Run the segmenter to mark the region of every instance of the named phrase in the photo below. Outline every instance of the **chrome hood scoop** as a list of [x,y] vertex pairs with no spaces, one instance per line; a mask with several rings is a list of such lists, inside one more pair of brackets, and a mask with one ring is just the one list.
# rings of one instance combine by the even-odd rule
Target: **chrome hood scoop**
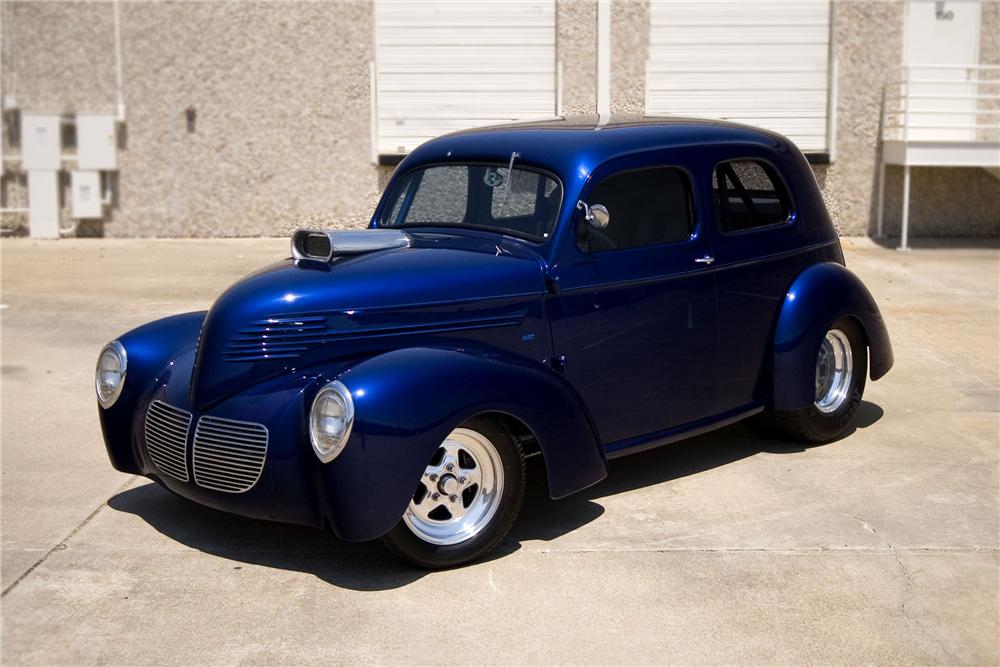
[[411,237],[401,230],[379,229],[366,229],[363,230],[327,231],[317,230],[299,230],[294,233],[291,240],[292,257],[297,260],[329,261],[336,256],[360,254],[380,250],[410,247]]

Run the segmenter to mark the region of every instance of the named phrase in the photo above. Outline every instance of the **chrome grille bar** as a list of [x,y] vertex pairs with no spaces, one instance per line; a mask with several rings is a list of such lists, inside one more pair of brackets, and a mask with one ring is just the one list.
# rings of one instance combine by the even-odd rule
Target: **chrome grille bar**
[[189,480],[186,452],[186,445],[192,417],[191,413],[169,405],[157,399],[151,403],[147,411],[144,427],[144,436],[146,449],[155,466],[163,473],[185,482]]
[[254,486],[261,474],[266,456],[268,441],[268,430],[260,424],[207,416],[199,418],[195,433],[193,448],[193,470],[195,483],[205,488],[232,493],[245,492]]

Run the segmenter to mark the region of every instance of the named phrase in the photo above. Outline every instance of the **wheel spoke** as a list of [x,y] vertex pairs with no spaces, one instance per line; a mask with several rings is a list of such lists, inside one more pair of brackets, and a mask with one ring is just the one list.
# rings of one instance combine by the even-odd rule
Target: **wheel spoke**
[[465,516],[466,511],[461,494],[457,494],[455,502],[449,500],[446,504],[447,509],[451,514],[453,520],[460,520]]
[[422,499],[421,503],[411,502],[410,507],[410,511],[424,521],[435,521],[429,515],[441,504],[440,500],[434,502],[429,493]]
[[[459,468],[459,478],[461,485],[460,490],[463,490],[477,484],[482,484],[482,476],[479,468]],[[461,482],[464,478],[465,482]]]
[[457,470],[459,467],[460,453],[462,450],[461,444],[449,439],[442,446],[445,452],[441,465],[442,471],[448,471],[447,465],[451,465],[453,470]]

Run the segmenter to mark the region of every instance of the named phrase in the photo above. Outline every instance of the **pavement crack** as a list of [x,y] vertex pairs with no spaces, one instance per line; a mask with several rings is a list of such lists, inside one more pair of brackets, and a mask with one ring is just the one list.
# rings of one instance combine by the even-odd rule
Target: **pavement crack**
[[912,590],[913,582],[912,577],[908,569],[903,563],[898,551],[890,544],[888,544],[890,550],[893,554],[897,564],[903,577],[904,588],[901,600],[900,610],[903,617],[907,618],[906,604],[913,598]]
[[[69,541],[83,529],[103,508],[107,507],[107,502],[106,500],[91,512],[68,534],[58,543],[51,548],[24,572],[0,592],[0,598],[5,597],[16,587],[46,561],[53,553],[67,549]],[[126,490],[139,477],[131,476],[129,480],[115,491],[112,496],[118,495]]]
[[662,554],[683,553],[712,553],[727,554],[750,553],[801,555],[844,553],[865,553],[886,554],[891,553],[898,559],[898,553],[958,554],[1000,553],[1000,548],[992,547],[948,547],[932,546],[898,547],[887,545],[877,547],[863,546],[852,547],[848,546],[841,547],[825,545],[812,547],[669,547],[605,548],[565,548],[520,549],[525,553],[538,554],[579,554],[602,553],[658,553]]

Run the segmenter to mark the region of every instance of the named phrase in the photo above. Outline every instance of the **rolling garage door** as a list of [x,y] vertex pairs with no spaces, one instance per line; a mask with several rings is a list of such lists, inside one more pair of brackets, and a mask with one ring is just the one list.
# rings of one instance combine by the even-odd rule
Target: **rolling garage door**
[[647,70],[646,111],[652,114],[669,114],[726,119],[771,129],[786,135],[806,153],[828,153],[828,103],[830,68],[830,0],[749,1],[733,0],[652,0],[650,8],[650,43]]
[[378,0],[375,5],[376,63],[375,142],[380,156],[405,154],[426,140],[451,131],[519,119],[545,118],[555,116],[557,101],[557,72],[555,50],[555,0],[448,2],[417,2]]

